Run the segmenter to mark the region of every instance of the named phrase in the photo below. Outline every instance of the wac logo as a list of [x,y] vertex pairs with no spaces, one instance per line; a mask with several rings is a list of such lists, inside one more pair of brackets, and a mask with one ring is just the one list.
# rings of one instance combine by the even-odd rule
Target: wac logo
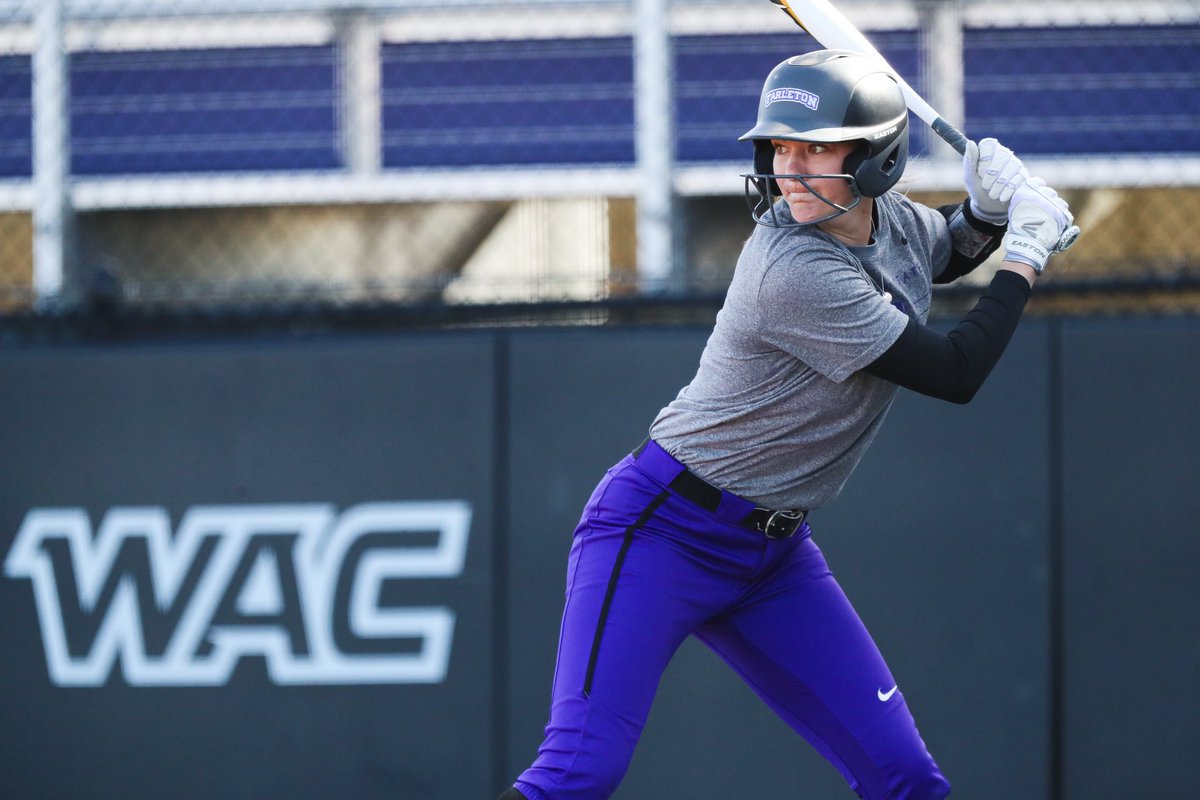
[[240,658],[263,657],[270,680],[283,685],[321,684],[439,683],[446,678],[456,617],[452,609],[438,605],[400,606],[393,603],[397,592],[411,603],[417,587],[430,592],[430,579],[455,579],[463,573],[471,515],[467,502],[368,502],[339,512],[328,504],[199,506],[187,509],[173,534],[166,509],[147,507],[110,508],[93,534],[87,513],[80,508],[32,509],[26,515],[4,564],[8,577],[31,580],[50,678],[62,687],[103,685],[119,657],[125,681],[136,686],[215,686],[227,683]]

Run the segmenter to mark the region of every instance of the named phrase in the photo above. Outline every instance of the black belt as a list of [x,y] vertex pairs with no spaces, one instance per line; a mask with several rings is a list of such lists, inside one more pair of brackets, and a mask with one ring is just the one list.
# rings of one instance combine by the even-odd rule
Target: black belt
[[[793,536],[806,519],[808,511],[803,509],[787,510],[776,510],[760,507],[756,507],[740,520],[740,525],[759,532],[772,539],[784,539]],[[716,512],[721,502],[723,492],[696,475],[685,467],[669,484],[668,488],[700,507],[710,512]],[[639,457],[651,440],[647,439],[633,451],[634,458]]]

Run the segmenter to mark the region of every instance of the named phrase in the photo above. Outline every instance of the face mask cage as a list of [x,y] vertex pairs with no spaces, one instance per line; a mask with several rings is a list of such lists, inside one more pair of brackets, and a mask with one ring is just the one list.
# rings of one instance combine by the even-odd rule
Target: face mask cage
[[[855,179],[850,174],[776,174],[753,173],[740,175],[744,178],[744,195],[752,217],[757,224],[777,228],[805,227],[829,221],[853,209],[860,203],[862,198]],[[782,195],[772,190],[779,178],[797,180],[814,196],[832,209],[830,213],[815,220],[800,222],[794,220],[786,221],[779,215],[777,204]],[[821,179],[842,179],[848,182],[853,198],[847,206],[835,202],[813,188],[809,181]]]

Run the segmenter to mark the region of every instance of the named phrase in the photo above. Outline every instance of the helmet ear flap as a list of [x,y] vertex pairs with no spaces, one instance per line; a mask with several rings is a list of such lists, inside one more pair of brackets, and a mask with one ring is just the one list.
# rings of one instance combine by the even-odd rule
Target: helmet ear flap
[[863,189],[860,174],[869,155],[870,148],[867,140],[857,140],[854,148],[845,158],[843,164],[843,172],[853,177],[861,193],[867,196],[878,196],[870,194]]
[[883,195],[897,183],[906,168],[908,152],[909,129],[905,122],[895,136],[881,146],[872,144],[866,140],[861,140],[853,152],[844,160],[843,170],[853,177],[860,193],[864,196],[873,198]]
[[[769,140],[755,139],[754,144],[754,173],[761,175],[774,175],[774,147]],[[774,178],[756,178],[754,182],[757,189],[765,196],[769,195],[776,196],[781,195],[781,191]]]

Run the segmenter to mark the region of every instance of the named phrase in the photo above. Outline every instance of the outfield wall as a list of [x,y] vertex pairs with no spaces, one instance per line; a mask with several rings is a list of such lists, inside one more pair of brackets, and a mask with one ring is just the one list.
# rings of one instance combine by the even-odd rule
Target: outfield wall
[[[533,756],[545,721],[570,534],[585,499],[605,468],[640,441],[653,414],[691,376],[708,331],[700,328],[475,331],[253,341],[6,349],[0,353],[0,642],[0,797],[101,797],[490,798]],[[1198,419],[1200,326],[1195,319],[1028,320],[976,402],[960,408],[902,392],[877,442],[838,501],[812,515],[815,537],[888,658],[932,750],[962,797],[1092,800],[1200,795],[1200,768],[1190,756],[1200,744],[1200,608],[1188,590],[1200,565]],[[671,665],[619,798],[849,797],[834,770],[819,760],[703,647],[689,641]]]

